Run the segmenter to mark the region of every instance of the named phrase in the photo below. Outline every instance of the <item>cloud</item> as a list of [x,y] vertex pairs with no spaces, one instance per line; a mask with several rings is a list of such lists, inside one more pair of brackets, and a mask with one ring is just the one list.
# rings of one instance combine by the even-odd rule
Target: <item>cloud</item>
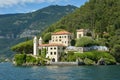
[[16,5],[20,5],[28,3],[37,3],[50,2],[54,2],[67,1],[65,0],[3,0],[5,1],[1,0],[0,1],[0,8],[9,7]]

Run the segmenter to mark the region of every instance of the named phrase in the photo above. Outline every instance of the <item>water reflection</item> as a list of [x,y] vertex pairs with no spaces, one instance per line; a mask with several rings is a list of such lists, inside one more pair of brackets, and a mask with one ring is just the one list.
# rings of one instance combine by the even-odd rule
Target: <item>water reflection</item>
[[1,64],[0,65],[0,80],[120,80],[120,66],[69,66],[71,67],[67,66],[60,67],[58,66],[41,66],[25,67],[16,67],[12,65],[9,63],[3,63]]

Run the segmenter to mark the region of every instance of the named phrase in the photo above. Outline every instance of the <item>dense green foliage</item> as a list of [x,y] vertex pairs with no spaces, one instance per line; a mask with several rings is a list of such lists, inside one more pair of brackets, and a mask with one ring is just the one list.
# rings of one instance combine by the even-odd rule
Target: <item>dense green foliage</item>
[[14,59],[16,63],[16,65],[21,65],[26,62],[26,54],[16,54],[14,58]]
[[63,18],[55,24],[54,24],[44,31],[47,32],[51,32],[55,30],[55,29],[59,29],[60,28],[65,29],[69,31],[75,32],[77,28],[87,28],[93,31],[94,33],[95,31],[95,35],[99,35],[101,37],[103,33],[103,32],[107,32],[112,35],[114,35],[114,31],[120,28],[120,1],[118,0],[108,0],[110,1],[106,0],[89,0],[86,4],[81,7],[71,14],[66,16],[66,17]]
[[85,64],[88,65],[93,65],[95,62],[92,60],[88,58],[85,58],[84,61]]
[[110,42],[109,46],[111,50],[111,54],[116,58],[117,62],[120,62],[120,29],[118,29],[117,31],[116,29],[115,35],[109,38],[111,39]]
[[14,57],[15,65],[22,66],[23,65],[27,66],[28,64],[28,66],[33,65],[45,65],[45,61],[46,62],[44,58],[40,57],[36,57],[31,55],[21,54],[16,54]]
[[27,54],[33,53],[33,41],[31,40],[29,41],[23,42],[16,45],[11,48],[11,50],[12,50],[18,53],[23,53],[23,52]]
[[45,47],[43,50],[42,48],[41,55],[40,56],[44,58],[46,57],[46,52],[47,54]]
[[46,43],[50,41],[48,40],[51,40],[51,33],[50,32],[46,33],[43,37],[43,41]]
[[115,58],[113,56],[106,52],[96,51],[91,51],[93,52],[88,52],[80,53],[68,52],[66,55],[66,59],[65,57],[61,59],[63,60],[61,61],[66,61],[64,60],[69,61],[76,61],[77,59],[81,59],[84,63],[88,65],[97,64],[98,61],[102,58],[105,60],[106,64],[115,64],[116,62]]
[[87,47],[95,45],[97,45],[96,41],[90,37],[82,37],[78,39],[77,38],[76,45],[74,46],[81,47]]

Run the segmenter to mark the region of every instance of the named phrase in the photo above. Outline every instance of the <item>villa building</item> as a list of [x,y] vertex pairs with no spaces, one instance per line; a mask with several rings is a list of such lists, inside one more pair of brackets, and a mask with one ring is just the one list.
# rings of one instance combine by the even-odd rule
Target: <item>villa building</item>
[[52,33],[51,37],[52,41],[51,39],[49,43],[55,43],[62,44],[66,46],[70,46],[72,44],[70,43],[72,38],[72,34],[70,32],[66,31],[58,31],[60,32]]
[[[51,41],[50,39],[48,44],[42,44],[43,41],[41,37],[40,37],[38,41],[37,37],[34,37],[33,44],[33,55],[38,55],[40,50],[41,52],[44,48],[46,51],[46,58],[48,58],[52,61],[50,62],[59,62],[61,55],[63,52],[72,51],[83,53],[84,51],[97,50],[108,50],[105,46],[105,48],[101,46],[102,47],[97,46],[96,48],[96,46],[88,47],[79,47],[71,46],[71,42],[72,38],[73,38],[72,33],[71,33],[67,31],[63,30],[63,31],[56,32],[51,34]],[[91,31],[88,31],[90,30],[85,29],[80,29],[76,31],[77,35],[76,37],[77,39],[88,35],[86,34]]]
[[[40,37],[38,41],[36,36],[35,38],[34,36],[34,48],[33,52],[35,52],[32,54],[37,55],[38,53],[38,49],[42,51],[44,49],[46,49],[46,58],[52,59],[50,60],[53,62],[58,62],[61,55],[64,51],[64,48],[71,45],[71,43],[70,43],[72,38],[72,34],[70,32],[63,30],[65,31],[61,31],[57,32],[51,34],[51,39],[48,44],[42,44],[42,38]],[[40,45],[37,45],[38,44]]]
[[77,39],[85,36],[92,36],[92,32],[90,30],[86,29],[78,29],[77,31],[76,29],[77,35],[76,39],[77,37]]
[[82,37],[85,36],[86,36],[87,32],[88,31],[84,29],[80,29],[78,30],[77,31],[77,39]]

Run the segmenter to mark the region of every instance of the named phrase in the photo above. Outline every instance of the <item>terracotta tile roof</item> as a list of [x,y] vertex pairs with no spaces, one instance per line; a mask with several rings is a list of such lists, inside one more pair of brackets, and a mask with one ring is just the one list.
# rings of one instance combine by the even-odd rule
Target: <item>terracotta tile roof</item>
[[86,29],[78,29],[77,32],[82,32],[86,31]]
[[64,44],[56,43],[51,43],[47,44],[44,44],[38,45],[43,47],[52,46],[66,46]]
[[70,32],[63,30],[65,31],[61,31],[53,33],[51,34],[53,35],[61,35],[68,34],[72,34]]

